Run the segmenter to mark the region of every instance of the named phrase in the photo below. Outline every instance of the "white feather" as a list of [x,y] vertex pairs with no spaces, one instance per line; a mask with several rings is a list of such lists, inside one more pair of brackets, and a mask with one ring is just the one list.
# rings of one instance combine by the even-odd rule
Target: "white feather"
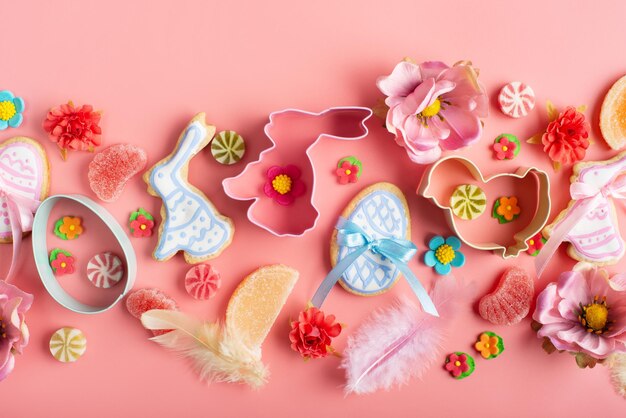
[[613,383],[615,389],[622,397],[626,398],[626,353],[617,353],[609,356],[607,363],[611,370],[612,383]]
[[169,310],[151,310],[141,315],[141,321],[145,328],[155,330],[174,330],[165,334],[150,339],[167,348],[177,352],[189,359],[202,380],[209,382],[242,382],[256,388],[260,387],[267,381],[268,371],[261,361],[260,352],[251,350],[240,342],[240,338],[216,323],[203,322],[188,316],[182,312]]
[[432,364],[442,361],[442,344],[444,340],[444,330],[448,322],[456,315],[458,304],[462,298],[459,291],[462,287],[451,275],[437,280],[430,295],[441,317],[435,317],[423,312],[412,299],[404,298],[398,300],[390,307],[376,311],[359,327],[353,336],[349,337],[341,367],[345,369],[347,381],[345,390],[346,394],[353,393],[360,394],[371,393],[381,389],[390,390],[393,386],[406,384],[412,377],[421,377]]

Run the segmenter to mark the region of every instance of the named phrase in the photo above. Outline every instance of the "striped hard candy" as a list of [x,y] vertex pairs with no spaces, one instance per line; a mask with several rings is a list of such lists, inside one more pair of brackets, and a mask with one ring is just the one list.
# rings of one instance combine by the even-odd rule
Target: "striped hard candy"
[[231,165],[240,161],[244,155],[246,150],[245,143],[241,135],[240,135],[234,131],[221,131],[215,136],[211,143],[211,152],[216,161],[225,165]]
[[527,116],[535,107],[535,93],[531,87],[521,82],[516,81],[507,84],[502,88],[498,97],[498,101],[502,112],[507,115],[514,118],[519,118]]
[[455,216],[465,220],[471,220],[478,217],[483,214],[486,208],[486,196],[482,189],[474,185],[468,184],[460,185],[453,191],[450,200],[450,206]]
[[201,300],[206,300],[214,296],[221,284],[221,279],[219,273],[210,264],[200,264],[191,268],[187,273],[185,277],[185,287],[187,291],[194,299]]
[[111,252],[103,252],[92,257],[89,261],[87,267],[87,277],[93,285],[99,288],[109,288],[117,284],[122,278],[124,274],[124,269],[123,264],[120,258]]
[[50,351],[54,358],[63,363],[74,362],[80,358],[86,352],[87,341],[85,336],[81,330],[70,327],[63,327],[55,332],[50,339],[49,346]]

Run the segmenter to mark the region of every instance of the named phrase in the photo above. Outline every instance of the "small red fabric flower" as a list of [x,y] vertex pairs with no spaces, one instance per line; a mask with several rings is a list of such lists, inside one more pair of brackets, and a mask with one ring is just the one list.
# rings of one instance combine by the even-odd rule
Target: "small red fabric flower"
[[295,198],[302,196],[306,191],[306,185],[300,180],[301,172],[299,168],[293,165],[288,165],[284,167],[273,166],[268,169],[267,174],[267,180],[264,186],[264,193],[269,197],[279,204],[285,206],[290,205],[294,202]]
[[130,226],[132,231],[132,235],[135,237],[150,237],[152,234],[154,225],[154,221],[149,219],[143,215],[139,215],[136,219],[130,222]]
[[340,324],[335,322],[335,315],[326,315],[321,311],[314,307],[310,307],[299,314],[298,321],[293,321],[291,324],[292,329],[289,334],[292,349],[297,352],[305,359],[325,357],[332,352],[331,343],[333,338],[337,337],[341,332],[342,328]]
[[69,255],[69,256],[61,252],[56,255],[56,259],[52,260],[50,264],[54,271],[57,275],[72,274],[75,270],[75,260],[73,256]]
[[336,171],[337,176],[340,184],[356,183],[358,179],[359,166],[353,164],[348,161],[343,161],[340,166]]
[[553,161],[562,164],[570,164],[582,160],[585,156],[586,151],[589,146],[589,132],[590,126],[585,120],[585,116],[573,107],[567,107],[555,120],[550,123],[541,138],[543,149]]
[[60,149],[64,160],[68,150],[93,151],[95,147],[101,145],[101,129],[99,125],[101,117],[100,112],[94,111],[92,105],[84,105],[76,108],[71,101],[65,104],[50,109],[43,123],[43,128],[48,134],[51,141],[55,142]]
[[515,151],[517,147],[517,143],[510,141],[506,138],[501,138],[499,142],[494,143],[492,148],[494,152],[496,159],[500,160],[511,159],[515,158]]

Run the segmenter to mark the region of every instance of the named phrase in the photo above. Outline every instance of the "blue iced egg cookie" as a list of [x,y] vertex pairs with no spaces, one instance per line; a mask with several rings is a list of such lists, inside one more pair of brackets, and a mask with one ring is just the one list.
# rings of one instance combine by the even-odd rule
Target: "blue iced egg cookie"
[[[362,190],[348,205],[342,213],[342,217],[354,223],[359,227],[373,240],[384,238],[410,239],[410,226],[408,205],[405,197],[400,189],[391,183],[377,183]],[[400,271],[390,260],[374,252],[367,250],[361,255],[346,269],[339,282],[347,291],[364,296],[371,296],[383,293],[390,289],[396,282],[400,276]],[[337,240],[338,232],[335,228],[331,241],[331,262],[333,267],[356,249],[343,246]]]

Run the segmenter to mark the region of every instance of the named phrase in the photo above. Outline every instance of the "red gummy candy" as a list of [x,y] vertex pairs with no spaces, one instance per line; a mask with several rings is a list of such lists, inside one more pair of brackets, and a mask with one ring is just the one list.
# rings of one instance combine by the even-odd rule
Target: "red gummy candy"
[[479,313],[482,318],[496,325],[510,325],[518,323],[528,314],[534,293],[534,285],[533,278],[524,270],[518,267],[512,267],[505,271],[501,277],[497,287],[493,292],[482,297],[479,303]]
[[122,192],[125,185],[129,179],[144,169],[147,163],[147,153],[142,149],[130,144],[118,144],[109,147],[95,155],[89,166],[88,177],[90,186],[98,198],[106,202],[112,202],[118,199]]
[[[178,306],[174,300],[160,290],[153,288],[144,288],[133,292],[127,297],[126,306],[130,314],[136,318],[140,319],[142,314],[153,309],[159,309],[178,310]],[[171,331],[169,330],[152,330],[153,335],[158,336]]]

